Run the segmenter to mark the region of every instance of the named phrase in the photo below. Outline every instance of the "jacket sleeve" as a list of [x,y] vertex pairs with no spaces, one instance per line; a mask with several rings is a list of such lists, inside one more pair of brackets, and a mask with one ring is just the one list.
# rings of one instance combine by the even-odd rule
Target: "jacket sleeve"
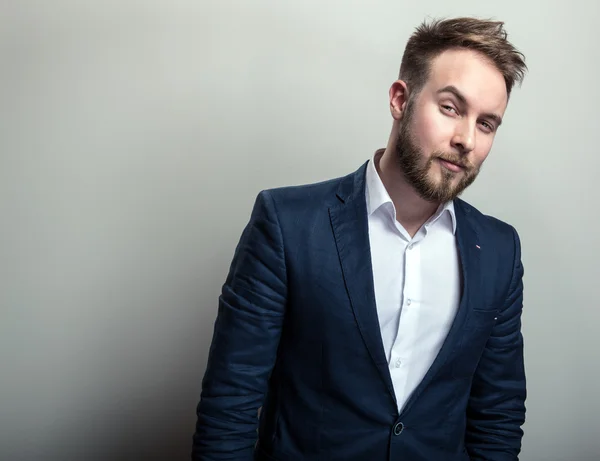
[[250,220],[243,232],[235,251],[228,275],[219,298],[218,312],[198,406],[196,429],[193,437],[192,460],[197,461],[229,460],[242,461],[252,461],[254,447],[257,439],[258,411],[263,402],[270,373],[274,365],[282,327],[287,297],[286,272],[282,236],[273,201],[268,191],[263,191],[257,197]]
[[513,273],[502,310],[498,314],[497,320],[479,363],[473,381],[467,412],[466,447],[472,461],[518,461],[523,433],[521,427],[525,419],[526,384],[523,354],[523,339],[521,331],[521,316],[523,304],[523,276],[524,272],[521,260],[520,240],[517,233],[513,228],[514,246]]

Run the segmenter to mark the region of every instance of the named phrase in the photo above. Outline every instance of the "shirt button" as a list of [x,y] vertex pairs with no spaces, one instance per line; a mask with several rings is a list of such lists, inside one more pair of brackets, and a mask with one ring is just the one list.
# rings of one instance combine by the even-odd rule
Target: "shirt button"
[[399,422],[394,426],[393,431],[394,435],[398,436],[403,432],[404,428],[404,426],[402,422]]
[[412,243],[408,245],[408,249],[411,250],[413,249],[414,243],[413,245]]
[[412,303],[411,299],[408,299],[407,301],[407,305],[410,306]]
[[402,359],[397,359],[397,361],[395,363],[395,367],[398,368],[400,367],[402,363],[401,360]]

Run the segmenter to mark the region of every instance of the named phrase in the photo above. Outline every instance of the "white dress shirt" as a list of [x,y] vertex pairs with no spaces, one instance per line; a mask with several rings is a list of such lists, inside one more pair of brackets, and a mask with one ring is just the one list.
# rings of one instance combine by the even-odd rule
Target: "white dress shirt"
[[456,222],[453,201],[441,205],[436,212],[419,230],[412,239],[409,234],[397,220],[395,207],[377,172],[374,163],[379,161],[381,153],[377,153],[367,166],[366,177],[366,201],[376,304],[383,343],[399,411],[401,411],[411,394],[422,380],[439,352],[452,324],[459,304],[461,279],[458,250],[455,238]]

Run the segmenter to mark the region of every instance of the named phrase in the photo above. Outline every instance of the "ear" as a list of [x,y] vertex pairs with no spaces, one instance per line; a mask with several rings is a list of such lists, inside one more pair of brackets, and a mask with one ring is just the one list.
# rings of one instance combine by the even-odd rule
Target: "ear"
[[392,85],[389,91],[390,105],[390,110],[392,117],[396,120],[401,120],[405,114],[409,95],[407,83],[402,80],[396,80]]

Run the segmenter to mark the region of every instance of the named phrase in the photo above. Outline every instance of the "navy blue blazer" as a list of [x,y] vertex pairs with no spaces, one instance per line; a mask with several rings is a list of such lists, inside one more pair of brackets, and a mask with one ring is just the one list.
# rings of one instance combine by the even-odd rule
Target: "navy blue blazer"
[[191,459],[198,461],[234,460],[421,461],[516,461],[520,452],[526,395],[521,326],[523,279],[519,239],[514,227],[482,214],[462,200],[456,199],[457,237],[462,273],[462,297],[455,320],[436,360],[399,414],[378,323],[371,262],[365,192],[366,164],[348,176],[316,184],[267,190],[259,193],[249,222],[240,239],[222,292],[200,399]]

